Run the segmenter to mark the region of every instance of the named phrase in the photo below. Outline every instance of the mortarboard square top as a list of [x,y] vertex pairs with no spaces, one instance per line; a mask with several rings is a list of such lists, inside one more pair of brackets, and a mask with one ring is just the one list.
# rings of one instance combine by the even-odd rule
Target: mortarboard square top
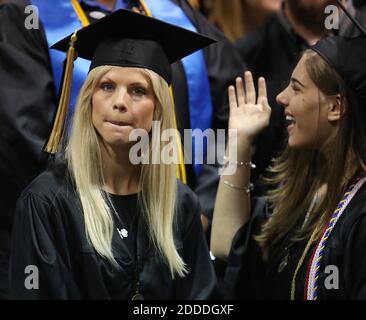
[[[77,39],[74,45],[78,56],[91,61],[90,70],[98,66],[109,65],[127,67],[138,67],[150,69],[156,72],[166,80],[170,85],[171,79],[171,64],[198,50],[215,42],[215,40],[205,36],[165,22],[141,14],[126,10],[120,9],[95,23],[79,30],[76,35]],[[65,52],[69,49],[70,42],[72,34],[52,46],[51,48]]]
[[366,107],[366,35],[362,35],[357,37],[351,38],[336,36],[324,38],[311,48],[316,52],[335,69],[342,78],[350,90],[352,90],[361,105]]
[[310,48],[318,53],[326,62],[336,70],[360,104],[362,106],[366,107],[366,31],[362,25],[349,13],[346,7],[342,4],[340,0],[334,0],[335,4],[340,7],[355,27],[359,30],[361,35],[356,37],[329,36],[322,39]]

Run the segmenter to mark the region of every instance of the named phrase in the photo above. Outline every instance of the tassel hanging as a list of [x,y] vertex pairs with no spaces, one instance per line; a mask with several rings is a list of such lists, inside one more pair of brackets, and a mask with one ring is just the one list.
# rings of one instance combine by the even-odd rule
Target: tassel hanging
[[58,151],[59,145],[64,133],[65,121],[67,115],[70,98],[73,70],[73,64],[76,57],[76,51],[74,45],[77,39],[76,30],[71,39],[70,46],[67,53],[66,63],[62,86],[62,89],[60,99],[58,106],[56,115],[51,133],[45,149],[46,152],[50,154],[54,154]]
[[[178,149],[179,162],[177,165],[177,178],[181,180],[184,184],[187,184],[187,179],[184,161],[184,156],[182,143],[181,138],[179,134],[177,134],[176,137],[176,141]],[[170,86],[170,94],[172,98],[173,103],[172,107],[173,109],[173,113],[175,129],[177,130],[178,126],[177,125],[175,110],[174,100],[173,95],[172,86]]]

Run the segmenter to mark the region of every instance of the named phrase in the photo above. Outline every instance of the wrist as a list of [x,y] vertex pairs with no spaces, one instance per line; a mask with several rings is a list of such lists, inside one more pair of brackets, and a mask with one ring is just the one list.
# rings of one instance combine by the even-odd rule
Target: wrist
[[236,137],[232,137],[228,139],[227,150],[226,156],[230,158],[232,154],[236,154],[238,159],[243,160],[248,160],[249,157],[250,159],[250,153],[252,142],[252,140],[248,137],[242,137],[240,138]]
[[233,144],[237,143],[239,145],[246,145],[250,147],[253,141],[254,141],[254,137],[247,135],[249,134],[242,133],[238,133],[238,131],[236,130],[229,130],[228,139],[228,144]]

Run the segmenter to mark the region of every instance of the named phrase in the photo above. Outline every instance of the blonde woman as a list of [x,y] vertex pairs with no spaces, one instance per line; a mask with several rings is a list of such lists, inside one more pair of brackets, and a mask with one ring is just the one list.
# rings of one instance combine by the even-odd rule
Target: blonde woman
[[229,176],[222,176],[216,201],[211,241],[213,254],[228,260],[229,264],[226,275],[231,297],[246,299],[366,299],[366,261],[364,253],[366,238],[366,108],[366,66],[364,59],[366,52],[366,34],[357,38],[330,37],[323,39],[305,53],[293,72],[289,86],[276,97],[287,117],[288,144],[284,153],[274,162],[267,180],[274,188],[265,198],[250,198],[250,149],[253,139],[269,122],[271,110],[268,105],[264,78],[259,78],[257,98],[251,73],[245,75],[245,91],[241,79],[237,79],[236,88],[229,88],[231,110],[229,127],[238,131],[238,161],[232,161],[232,145],[228,150],[227,166],[237,166],[236,174]]
[[[33,181],[23,193],[18,202],[14,231],[10,272],[13,298],[39,299],[206,299],[212,296],[216,286],[214,272],[200,222],[198,201],[191,190],[176,180],[176,164],[132,164],[130,152],[135,143],[131,141],[130,134],[135,128],[151,134],[152,121],[160,121],[160,131],[174,127],[173,107],[169,89],[171,76],[170,63],[210,43],[210,39],[136,13],[120,10],[96,23],[77,32],[75,37],[68,37],[54,46],[57,50],[73,52],[73,45],[79,56],[92,60],[89,74],[80,92],[69,141],[66,150],[66,161],[57,163]],[[192,44],[188,47],[173,49],[161,39],[169,39],[173,35]],[[29,282],[28,274],[36,271],[38,277]],[[156,141],[149,141],[149,153]]]

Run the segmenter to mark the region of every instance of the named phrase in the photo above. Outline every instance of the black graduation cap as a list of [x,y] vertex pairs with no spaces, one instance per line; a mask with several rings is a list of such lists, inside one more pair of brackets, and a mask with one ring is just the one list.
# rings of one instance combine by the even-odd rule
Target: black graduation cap
[[[77,32],[77,40],[74,46],[79,57],[92,61],[90,70],[98,66],[104,65],[123,66],[131,66],[147,68],[156,72],[160,75],[170,84],[171,80],[171,64],[200,49],[216,41],[205,36],[159,20],[141,14],[126,10],[120,9],[95,23],[82,29]],[[68,51],[72,34],[52,46],[51,48],[64,52]]]
[[348,87],[354,94],[362,107],[363,104],[366,108],[366,31],[349,13],[343,5],[337,0],[336,2],[359,30],[361,35],[357,37],[330,36],[322,39],[310,48],[316,52],[335,69],[342,78]]
[[349,89],[353,91],[355,96],[362,105],[366,106],[366,35],[362,35],[354,38],[350,38],[337,36],[325,38],[321,40],[315,45],[311,49],[315,51],[337,71],[344,81]]
[[93,24],[83,28],[68,36],[55,44],[51,48],[67,53],[67,56],[59,104],[51,134],[44,151],[52,154],[56,153],[63,134],[65,120],[69,102],[73,63],[77,56],[91,61],[90,70],[96,67],[104,65],[147,68],[156,72],[170,85],[171,79],[171,64],[198,50],[203,48],[217,41],[208,37],[145,15],[126,10],[120,9]]

